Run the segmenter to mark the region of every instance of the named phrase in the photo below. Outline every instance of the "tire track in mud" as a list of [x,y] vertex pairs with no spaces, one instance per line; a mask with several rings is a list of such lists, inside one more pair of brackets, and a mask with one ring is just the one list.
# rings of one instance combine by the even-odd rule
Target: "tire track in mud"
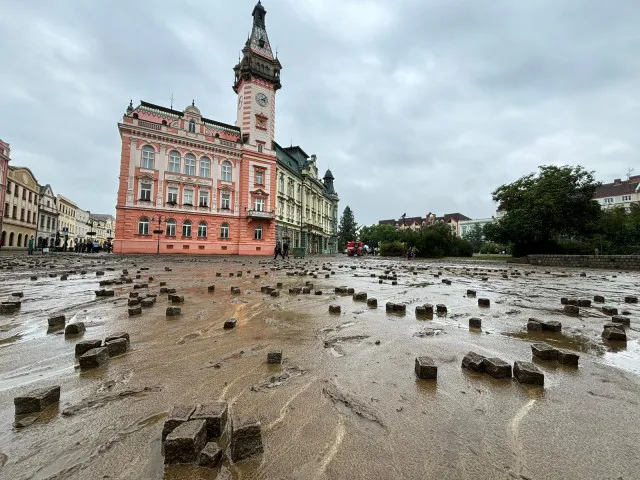
[[510,447],[515,457],[515,473],[522,477],[525,466],[525,462],[522,444],[519,439],[519,429],[522,421],[536,403],[536,399],[530,399],[523,407],[519,409],[509,422],[507,425],[507,436]]

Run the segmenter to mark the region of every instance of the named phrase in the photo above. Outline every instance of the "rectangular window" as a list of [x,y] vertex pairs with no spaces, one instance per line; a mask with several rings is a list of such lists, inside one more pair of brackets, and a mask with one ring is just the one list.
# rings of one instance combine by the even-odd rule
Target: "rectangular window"
[[208,159],[201,159],[200,162],[200,176],[203,177],[209,177],[210,175],[210,163]]
[[258,185],[264,185],[264,172],[261,170],[257,170],[255,174],[255,184]]
[[166,236],[175,236],[176,234],[176,225],[175,221],[168,221],[166,224]]
[[258,143],[257,148],[259,153],[263,152],[263,145],[262,143]]
[[25,221],[25,209],[23,209],[25,208],[21,209],[21,216],[20,220],[23,221]]
[[19,187],[20,186],[16,185],[14,191],[14,196],[17,197],[19,196]]
[[33,202],[33,196],[32,192],[29,192],[29,200],[27,201],[32,202]]
[[202,207],[207,207],[209,202],[208,203],[209,197],[209,192],[205,190],[200,190],[199,193],[199,206]]
[[198,226],[198,237],[201,238],[205,238],[207,235],[207,225],[203,223],[200,223]]
[[155,153],[153,149],[150,147],[143,147],[142,156],[142,168],[145,169],[154,169],[154,157]]
[[265,203],[263,198],[258,198],[254,199],[254,210],[261,212],[265,211],[264,210]]
[[194,191],[190,189],[185,189],[183,195],[183,205],[193,205],[193,201]]
[[138,234],[141,235],[149,235],[149,222],[146,218],[142,218],[144,219],[139,220],[138,227],[139,227]]
[[8,203],[5,203],[4,214],[5,217],[8,218],[9,218],[10,214],[9,205]]
[[221,196],[221,208],[224,209],[230,209],[230,194],[228,193],[222,193]]
[[179,173],[180,171],[180,156],[178,152],[174,151],[170,153],[169,164],[169,172],[172,173]]
[[191,232],[192,228],[191,223],[184,222],[182,228],[182,236],[185,237],[191,237]]
[[10,193],[12,192],[11,185],[12,185],[11,182],[7,182],[6,194],[7,193],[11,194]]
[[223,224],[221,225],[220,236],[222,238],[229,238],[229,228],[227,224]]
[[141,186],[141,195],[140,200],[147,201],[151,201],[151,191],[152,185],[149,183],[142,183]]
[[169,187],[168,189],[168,193],[167,202],[170,203],[177,204],[178,196],[178,188],[176,187]]
[[40,228],[44,228],[45,220],[45,218],[43,214],[41,217]]
[[183,172],[187,175],[195,175],[195,156],[193,159],[190,155],[186,155],[185,158],[185,172]]

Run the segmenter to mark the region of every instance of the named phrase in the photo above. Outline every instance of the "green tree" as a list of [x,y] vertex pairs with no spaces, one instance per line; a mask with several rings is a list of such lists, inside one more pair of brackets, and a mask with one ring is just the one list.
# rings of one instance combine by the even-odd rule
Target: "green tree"
[[400,232],[391,225],[373,225],[371,226],[364,226],[360,229],[359,236],[360,241],[373,248],[378,248],[381,243],[390,243],[399,240],[400,236]]
[[341,251],[345,248],[346,242],[357,240],[358,225],[357,224],[353,212],[349,206],[346,206],[340,219],[338,230],[338,238],[339,250]]
[[483,229],[479,224],[475,224],[471,230],[465,234],[463,238],[469,242],[472,246],[474,253],[479,253],[484,243],[484,233]]
[[500,220],[486,229],[485,233],[488,240],[513,244],[515,257],[530,253],[549,252],[556,251],[559,240],[586,237],[594,232],[600,217],[600,207],[593,197],[599,184],[594,180],[593,172],[587,171],[580,166],[540,166],[538,174],[533,173],[522,177],[512,184],[502,185],[493,192],[493,199],[507,212]]

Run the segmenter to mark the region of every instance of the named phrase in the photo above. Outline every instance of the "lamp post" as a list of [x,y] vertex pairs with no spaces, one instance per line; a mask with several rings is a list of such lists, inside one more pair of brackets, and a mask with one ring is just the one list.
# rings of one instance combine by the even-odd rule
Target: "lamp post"
[[[153,233],[158,235],[157,244],[157,248],[156,255],[159,255],[160,243],[160,236],[163,232],[163,230],[161,227],[162,219],[163,221],[162,215],[159,215],[157,220],[158,222],[158,228],[154,230],[153,229]],[[152,217],[151,221],[155,221],[155,217]]]

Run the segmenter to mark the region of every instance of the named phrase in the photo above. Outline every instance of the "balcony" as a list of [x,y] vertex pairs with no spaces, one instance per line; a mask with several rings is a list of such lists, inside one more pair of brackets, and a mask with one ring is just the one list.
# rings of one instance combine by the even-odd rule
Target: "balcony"
[[257,210],[248,210],[247,213],[247,217],[261,219],[267,219],[271,220],[275,218],[275,212],[273,211],[269,212]]

